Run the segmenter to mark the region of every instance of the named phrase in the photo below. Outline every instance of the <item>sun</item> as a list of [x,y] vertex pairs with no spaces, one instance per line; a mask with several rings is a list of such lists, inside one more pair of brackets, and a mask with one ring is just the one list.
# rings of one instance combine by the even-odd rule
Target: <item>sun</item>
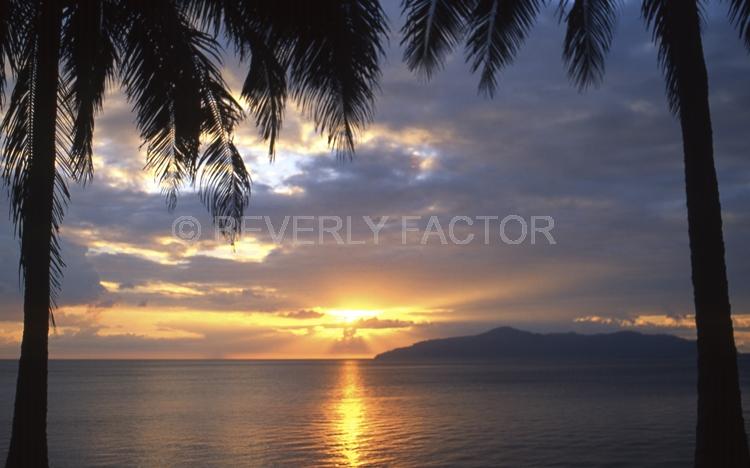
[[376,311],[359,309],[333,309],[328,311],[328,314],[337,318],[342,321],[351,323],[364,318],[369,318],[374,316],[378,313]]

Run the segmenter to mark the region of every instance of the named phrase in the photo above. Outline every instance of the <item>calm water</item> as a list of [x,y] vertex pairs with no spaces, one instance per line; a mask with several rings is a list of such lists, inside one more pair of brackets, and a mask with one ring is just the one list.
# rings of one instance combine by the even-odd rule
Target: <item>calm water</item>
[[[240,466],[263,465],[312,466],[383,465],[406,466],[660,466],[688,466],[692,455],[695,396],[692,362],[633,363],[616,365],[554,364],[387,365],[366,361],[213,361],[56,361],[51,363],[49,429],[50,457],[54,466]],[[5,361],[0,363],[0,448],[6,452],[10,427],[16,363]],[[744,394],[750,394],[750,362],[742,361]]]

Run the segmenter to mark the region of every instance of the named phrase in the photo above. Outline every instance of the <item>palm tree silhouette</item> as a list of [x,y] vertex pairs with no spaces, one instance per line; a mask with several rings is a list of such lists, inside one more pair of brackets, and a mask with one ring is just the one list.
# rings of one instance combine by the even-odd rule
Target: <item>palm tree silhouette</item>
[[101,108],[106,86],[118,78],[134,107],[138,129],[147,151],[147,167],[156,173],[170,209],[174,207],[181,185],[196,181],[202,199],[224,234],[233,241],[250,194],[250,177],[231,135],[244,114],[221,77],[219,32],[250,62],[242,92],[272,158],[288,96],[295,99],[340,156],[353,153],[356,135],[371,119],[386,26],[384,14],[376,0],[252,2],[212,0],[0,0],[0,86],[4,86],[6,64],[11,71],[14,85],[2,124],[4,139],[2,176],[9,189],[11,212],[21,244],[21,269],[24,288],[24,323],[12,431],[7,466],[48,466],[46,431],[48,346],[49,325],[63,267],[57,234],[69,196],[66,181],[86,182],[93,176],[92,143],[95,116]]
[[[659,49],[659,61],[666,79],[666,89],[670,109],[680,120],[682,131],[698,355],[698,413],[695,455],[695,467],[748,467],[750,462],[741,405],[735,347],[728,292],[719,194],[713,155],[712,131],[708,95],[708,82],[701,35],[701,0],[642,0],[642,14]],[[442,66],[444,57],[465,38],[466,59],[472,71],[480,74],[479,91],[491,97],[496,89],[496,73],[512,62],[541,8],[547,4],[548,0],[403,0],[403,10],[406,20],[403,30],[404,58],[410,69],[428,78]],[[563,54],[571,80],[581,89],[600,83],[604,73],[604,58],[611,44],[619,0],[560,0],[558,13],[567,26]],[[745,43],[750,48],[750,0],[730,0],[729,14]]]

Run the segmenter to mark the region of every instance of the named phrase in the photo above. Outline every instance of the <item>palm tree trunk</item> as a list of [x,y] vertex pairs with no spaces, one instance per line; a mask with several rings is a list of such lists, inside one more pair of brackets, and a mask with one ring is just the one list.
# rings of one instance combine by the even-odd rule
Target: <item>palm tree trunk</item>
[[58,65],[62,2],[51,0],[40,2],[38,21],[39,35],[35,53],[36,71],[33,81],[32,157],[29,169],[28,190],[22,215],[21,251],[25,270],[24,293],[24,327],[18,373],[11,440],[6,466],[11,467],[46,467],[48,463],[46,426],[47,404],[48,337],[49,330],[51,249],[53,240],[53,201],[55,177],[55,144],[57,105]]
[[675,75],[680,103],[680,119],[683,139],[688,218],[698,351],[698,411],[695,458],[695,467],[749,467],[750,462],[743,418],[737,366],[737,355],[734,339],[726,271],[719,190],[714,162],[712,129],[708,93],[708,79],[701,38],[699,14],[696,2],[684,2],[690,5],[679,35],[682,39],[675,46]]

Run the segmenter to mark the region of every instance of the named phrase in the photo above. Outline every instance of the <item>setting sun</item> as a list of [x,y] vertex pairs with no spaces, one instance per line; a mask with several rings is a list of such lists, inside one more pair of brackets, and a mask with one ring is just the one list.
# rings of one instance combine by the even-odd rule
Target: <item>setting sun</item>
[[356,309],[333,309],[328,311],[328,314],[342,321],[350,323],[361,319],[365,319],[375,317],[379,311],[370,310]]

